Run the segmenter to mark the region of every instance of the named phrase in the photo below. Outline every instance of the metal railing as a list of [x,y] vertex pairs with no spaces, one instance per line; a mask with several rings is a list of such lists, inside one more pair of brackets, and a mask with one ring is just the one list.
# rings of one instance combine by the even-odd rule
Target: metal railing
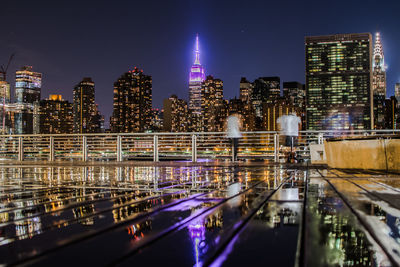
[[[230,139],[226,138],[226,132],[195,132],[193,133],[133,133],[81,134],[27,135],[0,135],[0,160],[16,160],[55,161],[78,160],[84,161],[93,160],[114,160],[118,161],[131,160],[149,160],[158,161],[162,159],[175,160],[190,160],[195,162],[199,159],[207,158],[211,159],[226,158],[232,158],[232,147]],[[243,132],[239,141],[238,158],[261,159],[267,159],[277,162],[284,156],[284,137],[277,132],[269,131],[260,131],[256,132]],[[365,131],[301,131],[298,138],[298,143],[296,147],[297,155],[303,159],[310,159],[309,144],[322,144],[325,138],[341,136],[400,134],[400,130],[367,130]]]

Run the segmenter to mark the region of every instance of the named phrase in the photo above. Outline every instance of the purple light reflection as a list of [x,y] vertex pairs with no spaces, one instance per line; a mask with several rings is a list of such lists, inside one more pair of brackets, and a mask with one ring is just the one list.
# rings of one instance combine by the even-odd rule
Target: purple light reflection
[[188,226],[188,230],[191,238],[194,244],[194,254],[196,263],[195,266],[198,267],[202,266],[202,262],[200,261],[199,260],[201,252],[201,247],[202,249],[205,245],[205,226],[203,222],[201,221],[196,221]]

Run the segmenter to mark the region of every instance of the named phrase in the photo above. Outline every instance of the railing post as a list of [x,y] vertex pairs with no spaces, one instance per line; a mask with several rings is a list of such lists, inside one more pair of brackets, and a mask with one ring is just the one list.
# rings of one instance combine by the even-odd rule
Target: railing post
[[18,139],[18,159],[19,161],[23,161],[24,155],[23,156],[24,151],[23,146],[23,138],[21,135]]
[[86,136],[82,136],[82,161],[87,161],[87,138]]
[[319,133],[318,136],[318,144],[323,144],[323,133]]
[[197,162],[197,137],[194,133],[192,136],[192,162]]
[[54,161],[54,137],[52,136],[50,136],[50,148],[49,159],[50,161]]
[[153,160],[154,162],[158,162],[159,161],[158,148],[158,135],[154,135],[153,142]]
[[120,162],[123,160],[122,155],[122,138],[119,134],[117,137],[117,161]]
[[279,160],[279,134],[274,134],[274,162],[278,162]]

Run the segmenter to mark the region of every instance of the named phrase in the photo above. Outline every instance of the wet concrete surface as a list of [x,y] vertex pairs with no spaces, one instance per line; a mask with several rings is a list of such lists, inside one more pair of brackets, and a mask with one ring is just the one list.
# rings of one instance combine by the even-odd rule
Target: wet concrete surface
[[193,266],[400,266],[400,175],[371,171],[357,171],[329,169],[323,166],[291,165],[277,165],[260,162],[253,164],[225,164],[221,163],[191,164],[174,163],[148,164],[131,163],[122,165],[38,165],[4,166],[0,171],[0,264],[11,264],[53,266],[92,265],[154,266],[158,265]]

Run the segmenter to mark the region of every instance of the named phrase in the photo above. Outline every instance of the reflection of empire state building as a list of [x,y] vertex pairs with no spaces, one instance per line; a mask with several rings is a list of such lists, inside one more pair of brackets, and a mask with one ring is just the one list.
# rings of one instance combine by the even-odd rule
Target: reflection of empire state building
[[196,131],[200,131],[201,127],[201,85],[205,78],[205,71],[203,67],[200,62],[200,57],[199,46],[198,35],[196,35],[196,39],[195,60],[193,65],[192,65],[189,77],[189,109],[192,115],[191,126],[191,130]]

